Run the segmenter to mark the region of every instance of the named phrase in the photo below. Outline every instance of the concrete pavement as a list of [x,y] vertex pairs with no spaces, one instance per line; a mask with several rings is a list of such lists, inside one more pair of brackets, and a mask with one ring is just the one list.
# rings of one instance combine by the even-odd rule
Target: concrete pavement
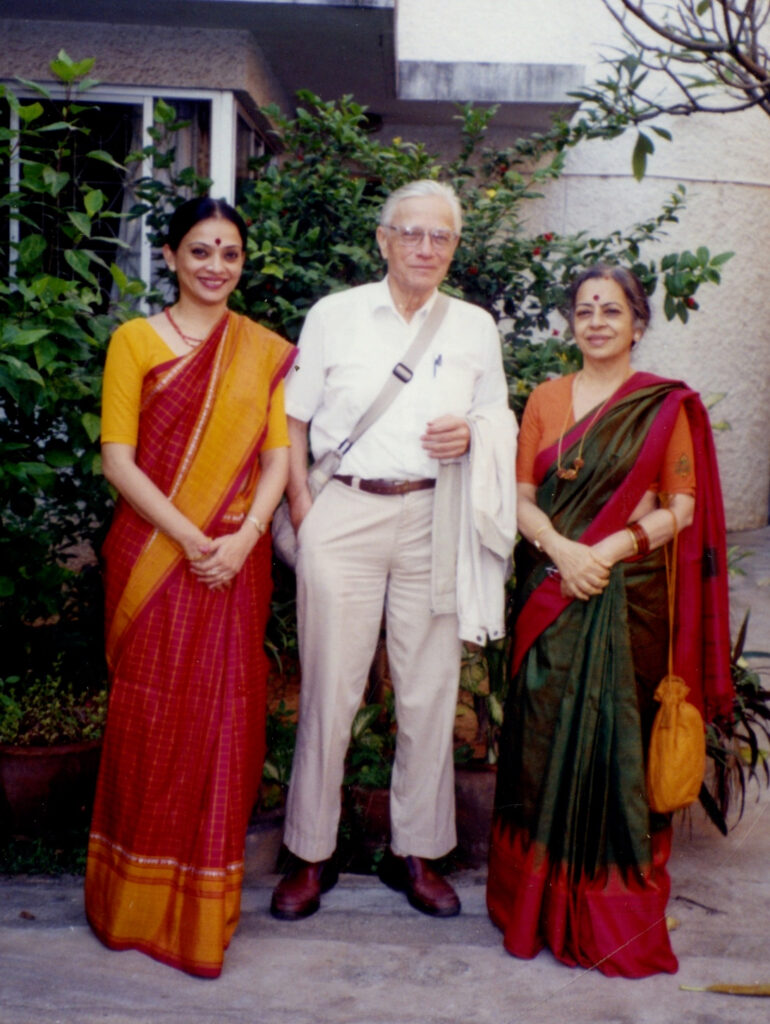
[[[82,879],[0,879],[0,1024],[373,1024],[673,1024],[756,1024],[770,1019],[770,999],[684,991],[680,987],[721,983],[770,983],[768,912],[770,905],[770,793],[751,790],[744,816],[725,839],[705,820],[699,808],[680,818],[670,869],[673,883],[669,913],[680,922],[671,939],[680,962],[679,973],[630,982],[562,966],[546,951],[530,962],[508,957],[484,910],[484,871],[454,875],[464,908],[460,918],[436,921],[414,912],[402,897],[372,878],[345,874],[316,915],[302,922],[278,922],[269,916],[270,892],[276,880],[252,848],[241,923],[217,982],[194,979],[135,952],[116,953],[106,950],[91,934],[82,915]],[[770,528],[730,538],[752,553],[740,562],[747,574],[736,579],[733,589],[734,620],[748,604],[752,609],[748,648],[770,650]],[[258,845],[264,854],[272,841],[264,835]]]

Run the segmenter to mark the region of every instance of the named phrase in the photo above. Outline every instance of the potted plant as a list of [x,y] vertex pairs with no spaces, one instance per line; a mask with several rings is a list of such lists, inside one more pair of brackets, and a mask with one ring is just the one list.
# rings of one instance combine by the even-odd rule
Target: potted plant
[[463,724],[455,730],[462,733],[462,741],[455,751],[455,787],[459,858],[470,867],[480,867],[487,862],[495,788],[499,738],[508,679],[509,642],[504,639],[489,642],[483,647],[465,644],[461,666],[457,721]]
[[106,688],[78,692],[56,675],[56,662],[51,673],[27,681],[13,675],[0,680],[0,826],[5,836],[34,836],[61,831],[86,823],[89,818],[99,761],[107,704]]
[[715,826],[726,836],[728,829],[728,815],[735,807],[735,817],[738,821],[743,816],[748,787],[753,782],[758,786],[770,787],[770,689],[763,685],[759,671],[750,665],[748,658],[768,659],[769,651],[744,651],[749,617],[747,610],[731,653],[731,671],[735,691],[732,718],[708,723],[706,733],[707,773],[699,797],[702,807]]

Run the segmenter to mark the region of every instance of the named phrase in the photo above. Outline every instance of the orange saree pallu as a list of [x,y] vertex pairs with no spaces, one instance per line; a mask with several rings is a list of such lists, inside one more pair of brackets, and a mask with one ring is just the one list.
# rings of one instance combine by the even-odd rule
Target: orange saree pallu
[[[104,548],[107,650],[111,679],[110,705],[89,844],[85,893],[87,918],[98,937],[112,949],[136,948],[170,965],[203,977],[216,977],[239,917],[245,831],[260,779],[264,750],[266,659],[262,638],[269,611],[271,549],[268,533],[259,542],[228,589],[213,591],[194,578],[180,549],[124,502],[120,501]],[[294,348],[245,318],[229,313],[199,350],[150,370],[144,381],[136,464],[210,537],[238,529],[251,504],[259,476],[259,452],[266,436],[270,396],[291,365]]]
[[[563,597],[555,568],[533,546],[522,542],[517,549],[517,618],[511,683],[502,730],[487,892],[488,909],[509,953],[528,959],[547,946],[558,960],[614,976],[635,977],[678,970],[664,920],[670,885],[666,868],[671,842],[670,818],[650,812],[645,789],[645,758],[655,707],[652,694],[666,670],[668,623],[664,557],[662,548],[640,559],[615,565],[604,593],[584,602]],[[636,372],[594,423],[590,415],[565,436],[567,460],[585,434],[584,463],[576,480],[558,479],[555,447],[541,453],[536,464],[537,501],[561,534],[589,544],[624,527],[635,505],[658,478],[667,443],[681,405],[685,407],[693,440],[697,492],[694,522],[679,536],[675,667],[692,687],[692,698],[708,719],[731,712],[726,558],[721,496],[708,418],[697,396],[682,384]]]

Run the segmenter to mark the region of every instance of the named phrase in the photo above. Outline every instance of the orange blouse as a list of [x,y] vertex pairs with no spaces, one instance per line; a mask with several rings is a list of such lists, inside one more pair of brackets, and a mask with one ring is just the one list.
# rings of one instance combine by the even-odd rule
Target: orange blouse
[[[547,381],[535,388],[527,402],[518,437],[517,482],[535,484],[534,465],[539,453],[557,442],[563,431],[569,430],[576,422],[571,411],[565,424],[564,411],[571,406],[573,374]],[[652,489],[666,494],[681,493],[694,495],[696,488],[692,435],[685,410],[680,408],[666,451],[659,479]]]

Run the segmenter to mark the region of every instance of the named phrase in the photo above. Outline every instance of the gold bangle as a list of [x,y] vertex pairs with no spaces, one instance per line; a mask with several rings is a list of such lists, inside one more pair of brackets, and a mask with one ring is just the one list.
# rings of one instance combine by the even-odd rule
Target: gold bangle
[[548,523],[542,526],[537,531],[532,541],[533,545],[537,550],[542,552],[543,548],[541,543],[539,540],[540,534],[552,527],[552,525],[549,521]]
[[626,531],[630,537],[633,547],[633,551],[632,553],[635,557],[639,552],[639,546],[637,538],[634,532],[630,527],[626,527]]
[[245,521],[249,521],[254,525],[257,530],[259,537],[263,536],[266,531],[266,526],[254,514],[250,514],[245,517]]

